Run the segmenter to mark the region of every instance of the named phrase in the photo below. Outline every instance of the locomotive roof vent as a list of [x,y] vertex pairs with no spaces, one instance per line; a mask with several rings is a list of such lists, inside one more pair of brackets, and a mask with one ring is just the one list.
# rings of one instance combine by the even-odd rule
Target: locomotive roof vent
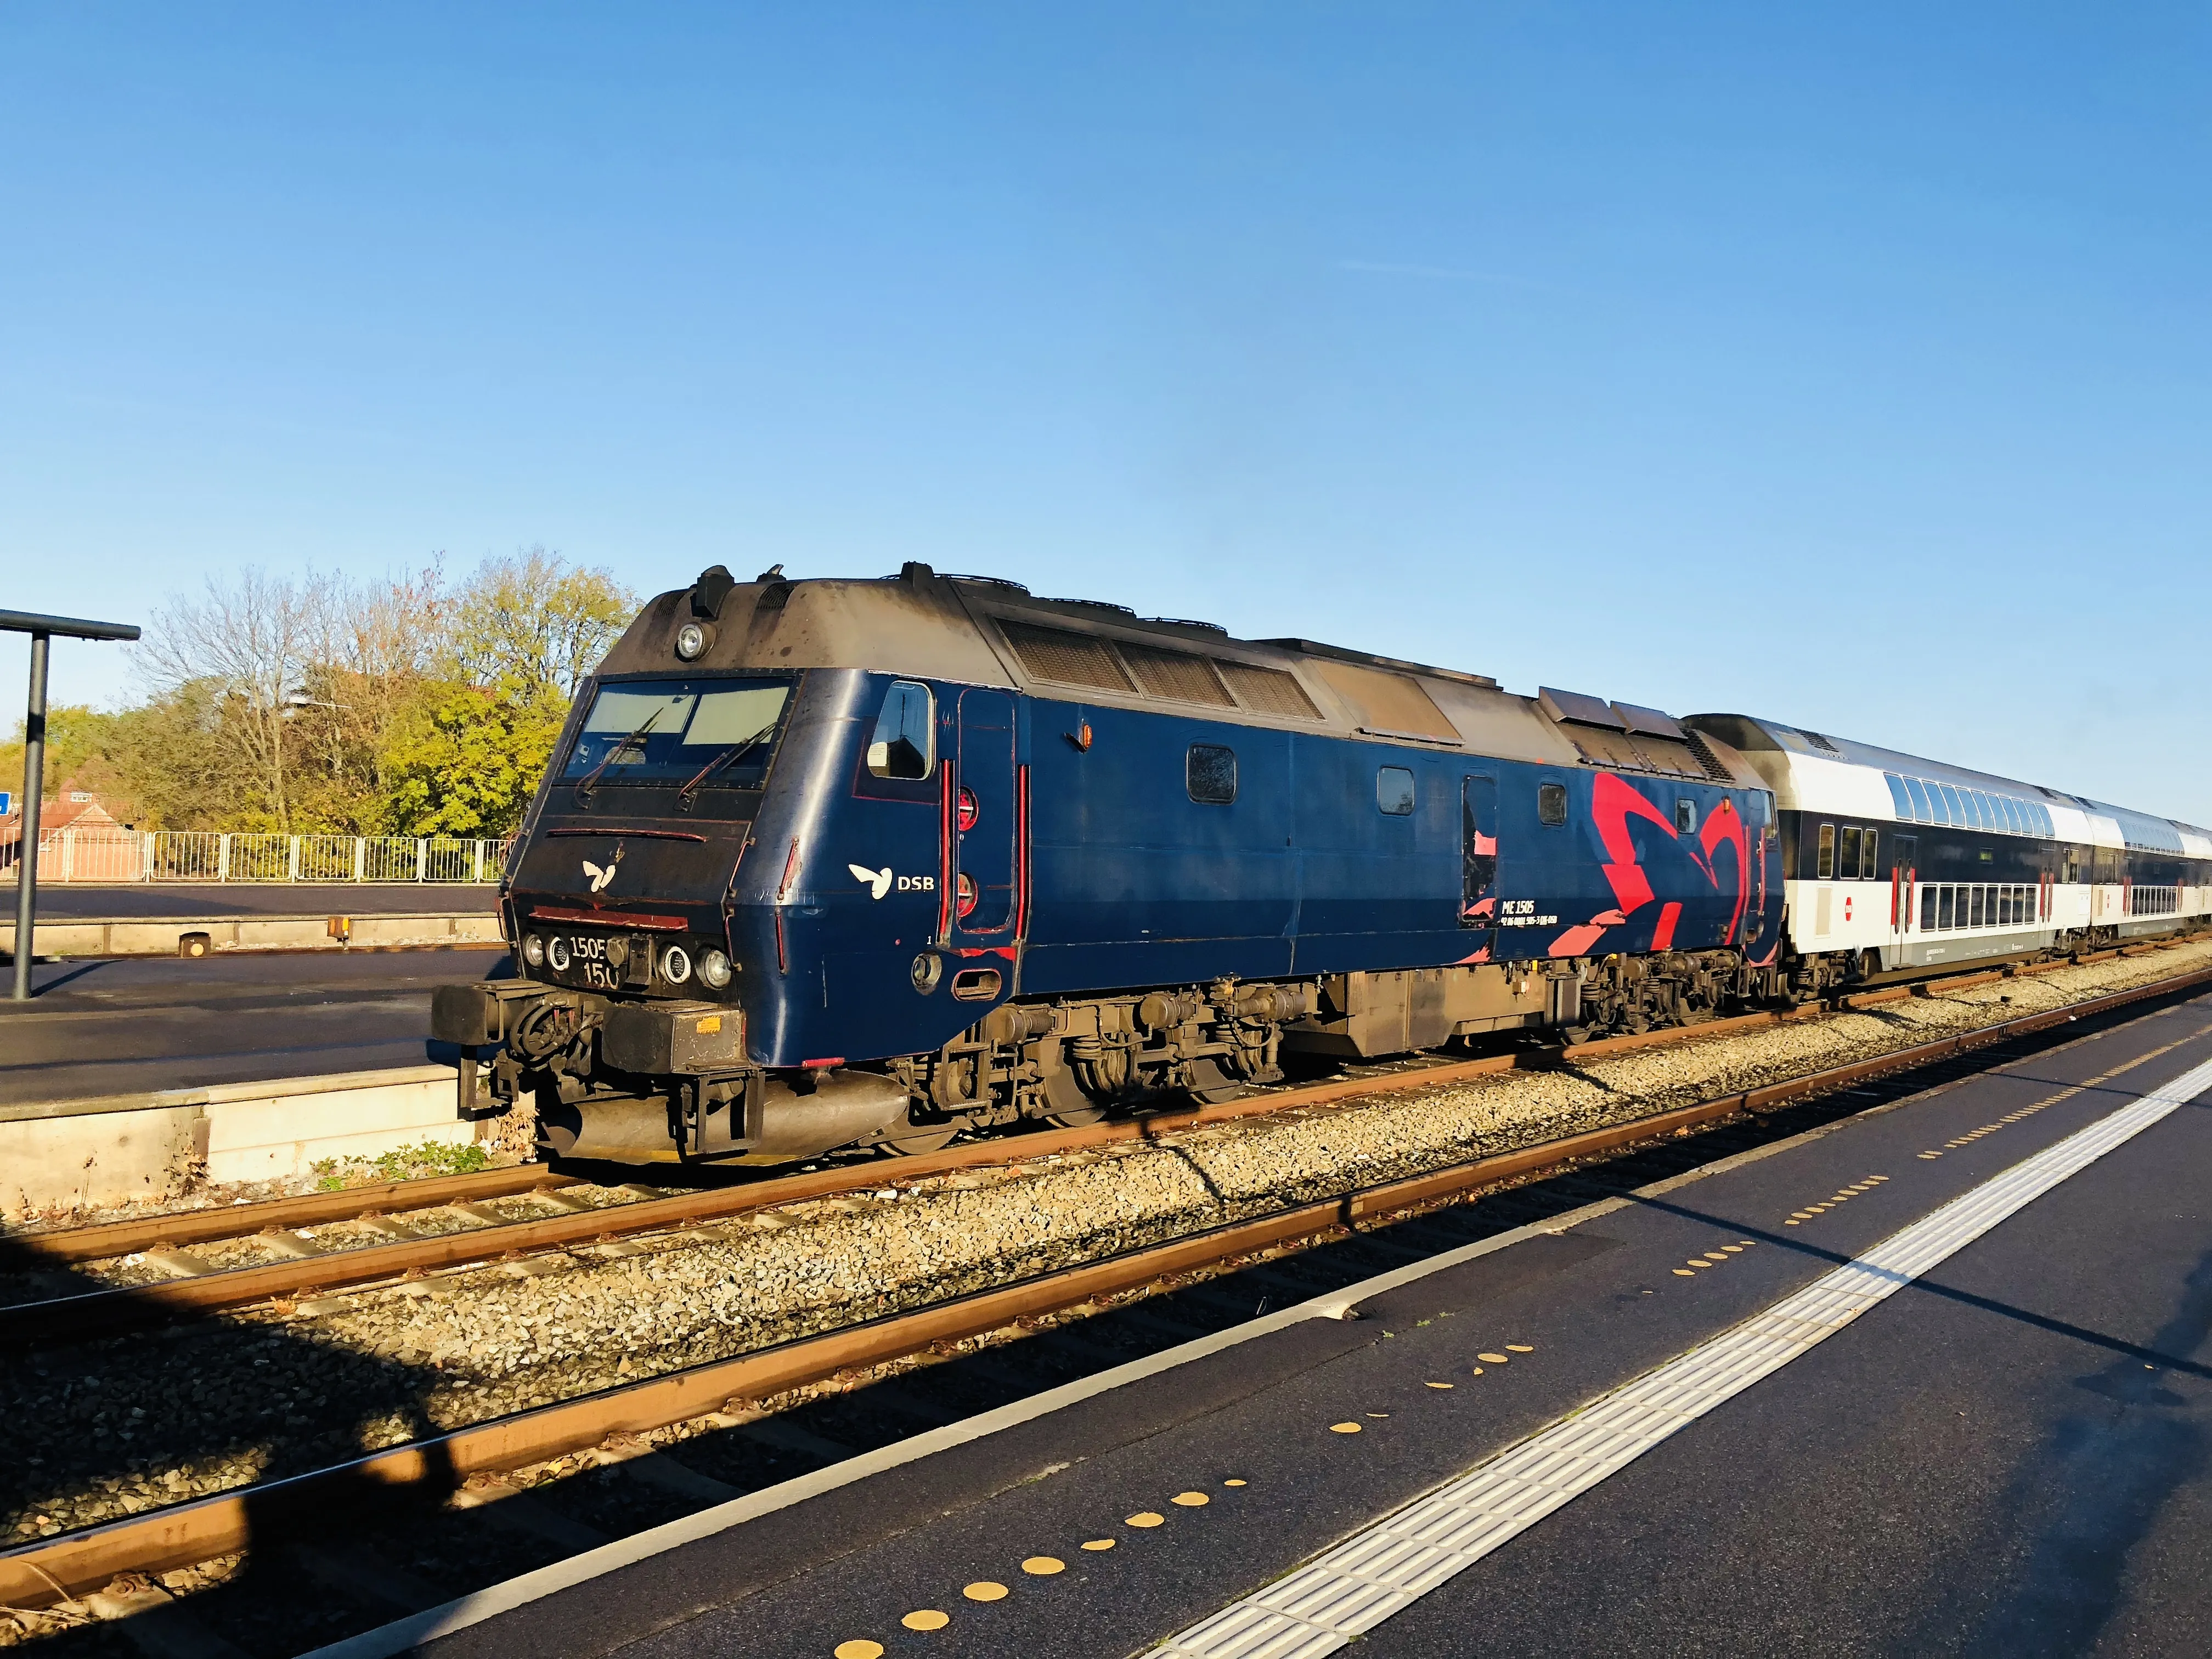
[[1608,704],[1600,698],[1543,686],[1539,691],[1538,702],[1543,712],[1556,721],[1577,723],[1615,731],[1629,730],[1628,723]]
[[1684,729],[1674,718],[1657,709],[1616,702],[1611,706],[1632,734],[1665,738],[1680,741],[1686,739]]

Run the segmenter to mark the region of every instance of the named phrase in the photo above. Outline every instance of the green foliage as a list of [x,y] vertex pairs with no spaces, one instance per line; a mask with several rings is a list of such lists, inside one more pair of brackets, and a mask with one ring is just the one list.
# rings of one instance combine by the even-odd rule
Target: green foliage
[[398,1148],[371,1159],[352,1158],[343,1161],[327,1158],[317,1161],[310,1167],[318,1177],[317,1188],[325,1191],[405,1180],[473,1173],[488,1167],[489,1158],[483,1146],[474,1144],[449,1144],[427,1140],[418,1145]]
[[511,683],[491,687],[444,681],[430,687],[400,714],[391,732],[382,757],[386,786],[382,830],[390,834],[501,836],[516,828],[548,761],[566,714],[566,704]]

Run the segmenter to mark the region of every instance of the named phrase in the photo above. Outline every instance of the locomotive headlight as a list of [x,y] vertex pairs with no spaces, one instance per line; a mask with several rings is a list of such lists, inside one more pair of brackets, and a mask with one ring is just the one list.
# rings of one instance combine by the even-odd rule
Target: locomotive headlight
[[556,935],[546,947],[546,956],[550,966],[556,972],[565,971],[570,967],[571,957],[568,942],[563,938]]
[[693,966],[688,954],[681,946],[671,945],[660,952],[660,972],[670,983],[679,985],[690,979]]
[[525,962],[532,967],[539,966],[544,963],[546,952],[544,941],[541,936],[531,935],[525,939],[522,949],[522,953]]
[[711,949],[703,953],[699,962],[698,971],[702,980],[708,987],[719,990],[729,985],[732,975],[732,963],[721,951]]
[[709,633],[704,625],[696,621],[687,621],[678,629],[675,641],[675,647],[678,656],[686,661],[696,660],[706,650],[710,641]]

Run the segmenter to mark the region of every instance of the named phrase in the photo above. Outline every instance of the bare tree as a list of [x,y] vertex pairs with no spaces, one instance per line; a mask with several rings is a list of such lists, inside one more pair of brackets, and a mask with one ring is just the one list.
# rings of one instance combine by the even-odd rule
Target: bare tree
[[481,684],[524,687],[532,695],[551,694],[565,703],[618,636],[635,610],[635,599],[605,570],[577,567],[539,544],[509,557],[486,561],[462,592],[455,619],[453,640],[465,676]]
[[139,655],[141,668],[160,692],[173,693],[197,684],[219,684],[226,698],[223,721],[251,775],[262,811],[276,829],[289,830],[293,808],[285,697],[301,684],[313,657],[333,587],[330,579],[312,574],[297,582],[249,567],[230,583],[210,578],[202,599],[174,596],[155,613]]

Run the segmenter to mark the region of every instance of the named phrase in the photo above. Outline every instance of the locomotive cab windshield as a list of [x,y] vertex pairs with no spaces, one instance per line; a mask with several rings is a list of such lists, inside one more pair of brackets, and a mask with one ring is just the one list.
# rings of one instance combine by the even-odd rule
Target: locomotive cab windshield
[[789,678],[699,677],[682,679],[628,680],[599,684],[560,775],[586,795],[605,785],[675,785],[684,805],[709,781],[725,787],[759,788],[773,751],[772,741],[791,697]]

